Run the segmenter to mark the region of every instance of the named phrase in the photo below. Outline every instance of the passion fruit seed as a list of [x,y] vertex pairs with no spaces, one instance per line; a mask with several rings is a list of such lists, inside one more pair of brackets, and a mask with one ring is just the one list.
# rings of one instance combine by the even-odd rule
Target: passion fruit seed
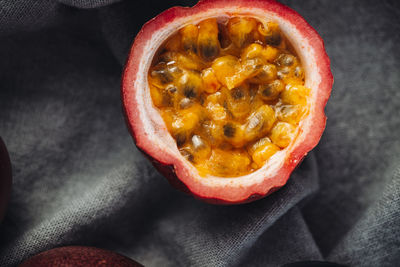
[[298,125],[298,124],[306,111],[306,109],[301,105],[283,105],[277,107],[278,120],[285,122],[287,122],[293,125]]
[[255,19],[252,18],[236,17],[229,20],[227,27],[229,35],[230,38],[235,45],[236,46],[240,48],[247,44],[248,44],[252,41],[252,34],[253,30],[257,27],[257,23]]
[[232,90],[230,92],[231,97],[235,100],[239,100],[244,98],[245,96],[245,91],[243,91],[247,89],[239,87],[237,88],[235,88]]
[[260,97],[261,98],[266,101],[269,101],[277,99],[279,95],[284,89],[284,84],[282,81],[278,80],[275,80],[270,83],[262,84],[259,85],[259,89]]
[[218,147],[219,147],[224,140],[223,129],[223,127],[221,123],[209,120],[205,120],[201,125],[200,129],[199,130],[200,134],[205,137],[213,148]]
[[307,101],[311,91],[304,86],[304,72],[299,59],[288,47],[287,40],[282,36],[278,23],[270,22],[263,24],[254,18],[244,17],[232,17],[225,23],[220,23],[214,18],[203,20],[198,25],[190,24],[186,25],[168,39],[160,49],[161,53],[154,60],[148,76],[151,97],[155,106],[159,109],[167,127],[176,142],[182,156],[195,165],[201,175],[213,175],[227,177],[244,175],[262,167],[275,153],[289,146],[295,137],[299,123],[308,112]]
[[181,76],[178,82],[179,89],[181,94],[186,97],[189,98],[194,98],[198,97],[201,91],[202,86],[202,82],[203,82],[201,77],[198,73],[191,71],[193,72],[187,72]]
[[263,38],[265,43],[269,45],[275,46],[279,46],[280,45],[282,41],[282,37],[279,29],[279,25],[277,23],[269,22],[266,29],[265,28],[262,24],[259,25],[258,30],[258,31]]
[[294,71],[294,75],[298,78],[303,79],[304,77],[304,72],[301,66],[297,66]]
[[277,61],[277,65],[280,66],[284,66],[288,67],[293,65],[295,63],[296,59],[293,55],[287,54],[282,54],[278,57]]
[[281,95],[282,102],[286,104],[296,105],[297,104],[304,106],[307,104],[307,98],[309,94],[309,89],[301,85],[294,85],[288,84],[285,88]]
[[265,142],[265,144],[264,144],[255,150],[252,156],[253,161],[257,164],[258,167],[262,167],[267,160],[277,152],[281,149],[280,148],[272,143],[270,142]]
[[187,134],[185,132],[181,131],[182,132],[176,132],[174,135],[174,137],[177,143],[177,146],[180,147],[185,144],[187,138]]
[[230,138],[234,137],[236,129],[231,123],[228,123],[223,126],[224,135],[229,138]]
[[225,103],[231,117],[240,121],[246,118],[249,113],[250,113],[251,109],[251,98],[249,94],[250,93],[249,89],[247,85],[243,85],[241,86],[233,89],[228,92],[227,93],[227,98]]
[[264,137],[259,139],[254,142],[248,144],[247,146],[247,150],[250,156],[251,155],[255,152],[255,151],[266,143],[270,143],[272,142],[269,137]]
[[264,105],[259,107],[255,112],[248,117],[248,121],[245,125],[246,133],[245,138],[247,142],[255,141],[253,140],[268,133],[271,128],[276,120],[275,113],[273,109],[268,105]]
[[172,76],[167,70],[163,69],[159,70],[156,70],[152,71],[152,77],[155,77],[159,79],[162,84],[166,84],[171,82],[173,81],[173,77]]
[[220,46],[218,38],[218,25],[216,19],[208,19],[199,23],[199,27],[198,44],[200,55],[205,61],[211,61],[217,57],[219,53]]
[[[162,63],[167,62],[169,62],[167,64],[172,67],[170,67],[170,71],[174,72],[175,76],[176,76],[182,73],[182,70],[179,68],[190,70],[195,70],[200,71],[204,66],[204,65],[195,54],[185,54],[177,52],[166,52],[160,56],[160,60]],[[175,67],[175,64],[179,66],[181,68]]]
[[224,125],[223,128],[225,139],[229,144],[236,148],[241,148],[245,145],[246,141],[244,137],[245,133],[243,129],[243,126],[237,123],[232,122]]
[[270,138],[274,144],[282,148],[283,148],[287,147],[294,138],[296,129],[294,126],[288,123],[284,122],[278,122],[272,129],[270,134]]
[[225,86],[226,86],[231,89],[233,89],[228,86],[228,79],[236,74],[240,67],[238,58],[235,58],[237,57],[230,55],[226,55],[228,56],[224,56],[220,57],[213,61],[212,66],[212,68],[218,81]]
[[264,65],[263,65],[259,74],[258,74],[250,80],[253,83],[264,84],[270,82],[275,79],[277,78],[277,69],[275,65],[271,64],[266,64]]
[[194,163],[194,156],[192,152],[189,147],[185,147],[180,149],[179,150],[182,156],[188,160],[189,161],[193,163]]
[[198,27],[194,25],[190,24],[180,30],[181,37],[183,48],[186,52],[198,53],[197,52],[197,40],[199,32]]
[[193,135],[192,139],[192,143],[195,150],[200,150],[206,147],[207,147],[207,146],[205,142],[201,137],[197,135]]
[[220,92],[217,92],[206,97],[206,111],[208,115],[212,120],[217,121],[221,121],[226,119],[227,113],[224,107],[221,105],[222,101],[221,99],[222,97]]
[[203,139],[198,135],[193,135],[189,144],[179,150],[182,155],[188,160],[193,163],[198,163],[203,161],[206,159],[208,159],[211,154],[211,147],[207,144],[205,140]]
[[265,37],[265,42],[270,45],[275,46],[279,46],[281,42],[281,35],[277,32],[272,32]]

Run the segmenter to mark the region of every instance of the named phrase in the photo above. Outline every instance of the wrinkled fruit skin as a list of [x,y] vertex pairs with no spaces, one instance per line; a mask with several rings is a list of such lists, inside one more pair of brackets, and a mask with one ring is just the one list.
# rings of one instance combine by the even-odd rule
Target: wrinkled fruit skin
[[69,247],[65,247],[57,248],[37,254],[21,264],[19,267],[63,267],[67,266],[84,267],[94,266],[111,267],[138,267],[144,266],[122,255],[109,251],[92,247],[71,246]]
[[[121,94],[126,122],[136,145],[157,169],[161,173],[166,177],[173,186],[200,199],[213,204],[239,204],[253,201],[264,197],[285,185],[292,172],[307,154],[311,150],[317,145],[325,128],[326,120],[324,108],[329,98],[333,82],[333,78],[330,68],[330,61],[326,53],[322,39],[314,29],[296,12],[274,0],[237,0],[233,1],[213,0],[201,0],[193,7],[174,7],[167,10],[145,24],[136,37],[127,60],[122,80]],[[166,39],[153,37],[171,30],[170,34],[174,33],[185,23],[192,23],[191,19],[195,17],[197,21],[206,18],[202,14],[214,14],[219,17],[226,9],[229,14],[242,12],[247,16],[251,16],[253,11],[268,17],[265,13],[278,18],[278,23],[283,22],[296,30],[287,32],[297,41],[298,53],[310,58],[309,62],[313,62],[304,70],[316,75],[309,75],[313,91],[312,102],[312,109],[307,118],[307,128],[302,128],[302,133],[306,138],[295,140],[293,147],[284,156],[278,169],[266,170],[267,175],[263,175],[261,181],[253,176],[244,184],[240,178],[221,178],[217,183],[207,178],[199,179],[183,160],[178,151],[174,152],[170,149],[174,145],[169,145],[168,140],[165,136],[169,135],[163,122],[159,120],[155,114],[154,107],[149,94],[144,90],[149,90],[145,77],[153,57],[151,53]],[[174,32],[169,28],[175,25]]]
[[12,177],[11,165],[9,155],[5,145],[2,139],[0,137],[0,223],[2,219],[3,219],[6,208],[10,194],[11,191]]

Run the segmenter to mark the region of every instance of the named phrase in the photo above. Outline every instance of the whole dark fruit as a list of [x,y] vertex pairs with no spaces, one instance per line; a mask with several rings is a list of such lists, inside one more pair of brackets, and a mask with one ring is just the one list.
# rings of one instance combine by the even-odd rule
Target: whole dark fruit
[[114,252],[92,247],[74,246],[69,246],[67,247],[62,247],[53,249],[37,254],[21,264],[19,267],[61,267],[72,266],[76,267],[91,266],[100,266],[105,267],[109,266],[118,267],[135,267],[144,266],[131,259]]
[[12,177],[11,165],[9,155],[5,145],[3,141],[0,136],[0,221],[3,219],[7,204],[10,194],[11,191]]

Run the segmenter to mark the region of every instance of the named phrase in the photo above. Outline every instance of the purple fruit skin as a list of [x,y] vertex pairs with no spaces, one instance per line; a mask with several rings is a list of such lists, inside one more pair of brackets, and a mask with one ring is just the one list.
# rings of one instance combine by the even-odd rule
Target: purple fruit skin
[[7,204],[10,196],[11,191],[12,179],[12,174],[10,158],[6,147],[1,137],[0,138],[0,222],[1,222],[4,216],[6,209]]
[[21,267],[63,267],[67,266],[84,267],[94,266],[109,267],[140,267],[144,266],[129,258],[111,251],[106,250],[93,247],[73,246],[69,246],[67,247],[62,247],[49,250],[38,254],[30,258],[18,266]]

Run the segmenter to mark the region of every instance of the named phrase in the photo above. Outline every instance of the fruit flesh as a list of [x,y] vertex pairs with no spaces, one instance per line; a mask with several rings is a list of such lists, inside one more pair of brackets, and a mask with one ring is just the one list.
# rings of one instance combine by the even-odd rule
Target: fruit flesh
[[233,17],[224,22],[213,19],[204,20],[196,25],[190,24],[182,28],[162,45],[154,60],[148,76],[151,97],[155,106],[159,109],[169,131],[174,138],[182,155],[196,166],[202,176],[209,174],[221,177],[233,177],[248,174],[260,168],[277,152],[287,147],[294,140],[300,122],[308,112],[307,100],[310,90],[304,86],[304,73],[300,61],[280,31],[276,23],[270,22],[263,24],[259,21],[248,17]]

